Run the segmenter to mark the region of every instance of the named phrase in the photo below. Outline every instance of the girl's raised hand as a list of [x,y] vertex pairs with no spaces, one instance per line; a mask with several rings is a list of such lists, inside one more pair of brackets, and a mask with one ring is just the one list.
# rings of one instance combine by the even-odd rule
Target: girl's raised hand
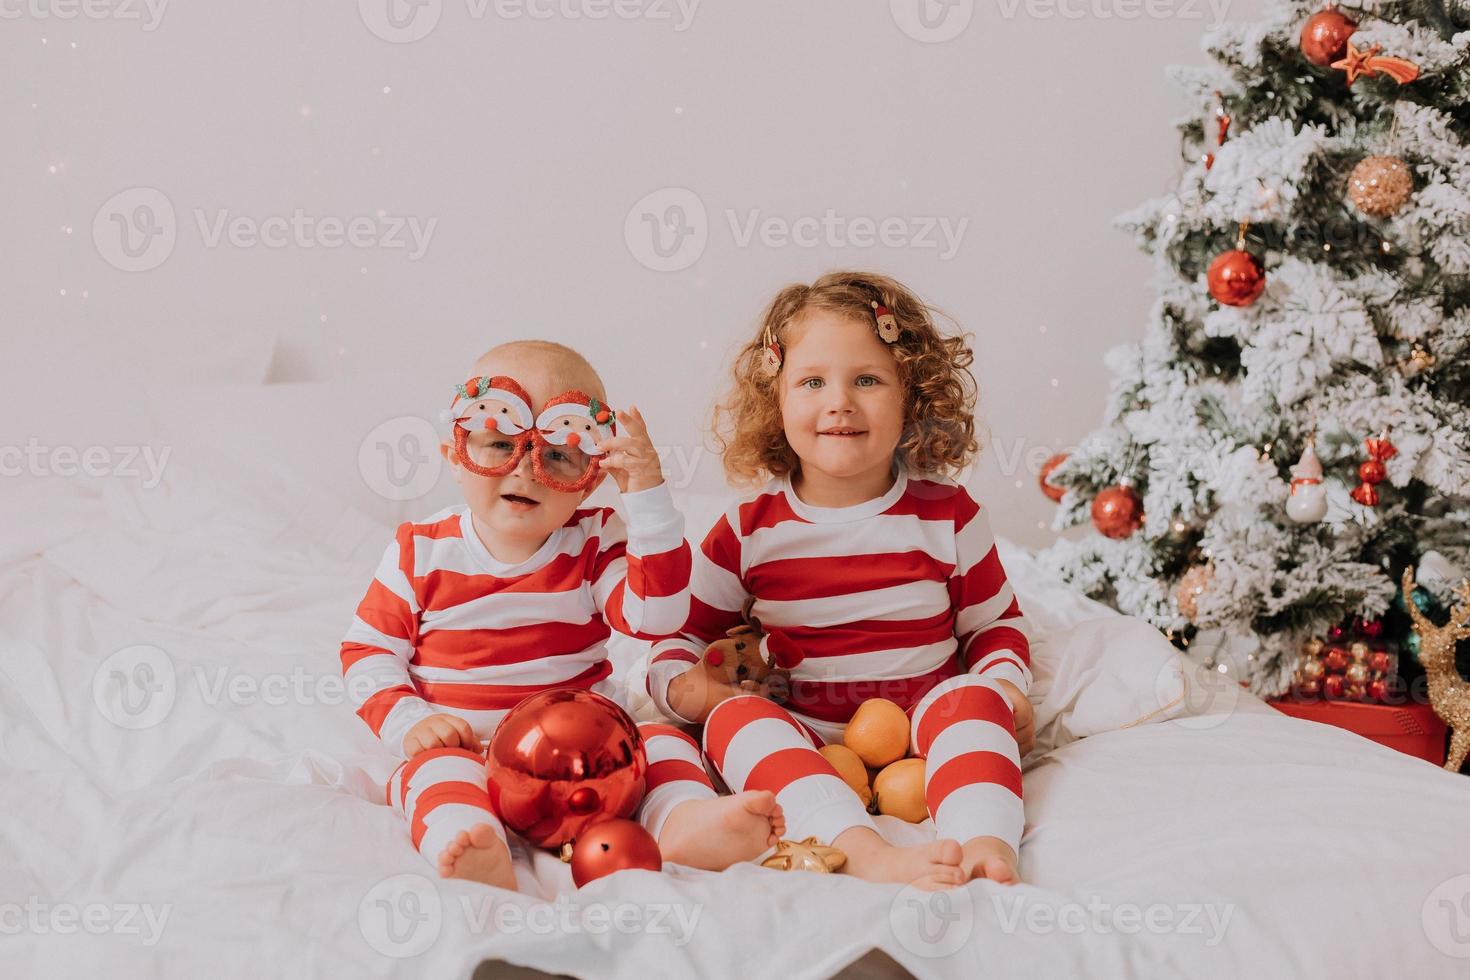
[[634,493],[660,485],[664,480],[658,455],[649,437],[647,426],[636,406],[629,406],[628,410],[616,412],[622,434],[601,441],[599,446],[608,452],[601,457],[600,468],[610,471],[621,493]]

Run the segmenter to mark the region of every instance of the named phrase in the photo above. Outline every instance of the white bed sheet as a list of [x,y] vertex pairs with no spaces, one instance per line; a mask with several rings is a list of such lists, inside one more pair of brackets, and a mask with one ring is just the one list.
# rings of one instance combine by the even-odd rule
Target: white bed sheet
[[[566,868],[547,855],[518,857],[523,896],[434,878],[393,811],[373,800],[392,764],[340,696],[336,645],[390,530],[313,489],[272,478],[270,491],[173,466],[162,485],[145,491],[134,481],[41,480],[7,486],[0,544],[0,741],[5,801],[0,818],[0,926],[8,976],[466,977],[485,958],[502,958],[554,972],[634,978],[823,976],[877,946],[921,976],[1467,977],[1470,957],[1470,782],[1335,729],[1285,718],[1244,693],[1177,705],[1133,727],[1121,726],[1172,700],[1182,663],[1153,631],[1046,582],[1026,554],[1007,548],[1007,566],[1028,612],[1048,633],[1036,652],[1042,748],[1028,761],[1021,887],[976,884],[922,908],[910,892],[831,875],[783,874],[746,866],[721,874],[627,872],[573,891]],[[150,707],[130,716],[107,687],[114,670],[135,681],[138,662],[155,667]],[[696,538],[717,504],[686,499]],[[894,839],[917,839],[929,831],[882,818]]]

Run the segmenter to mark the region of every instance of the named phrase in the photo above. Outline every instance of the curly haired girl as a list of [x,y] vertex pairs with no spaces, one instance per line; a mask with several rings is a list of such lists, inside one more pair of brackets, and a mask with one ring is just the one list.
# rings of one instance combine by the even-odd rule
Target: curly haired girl
[[[928,307],[903,285],[883,275],[839,271],[780,291],[735,360],[733,390],[715,413],[726,473],[738,484],[765,483],[721,516],[693,557],[691,614],[680,638],[660,642],[651,653],[649,693],[662,710],[688,722],[704,722],[705,755],[734,792],[762,788],[776,794],[794,839],[814,836],[847,852],[847,871],[863,878],[942,889],[980,877],[1017,882],[1017,851],[1024,825],[1019,745],[1032,741],[1028,629],[999,560],[985,510],[954,479],[976,455],[972,353],[964,339],[939,332]],[[925,761],[924,794],[940,839],[911,848],[887,844],[859,799],[816,748],[840,738],[859,706],[872,697],[896,702],[908,715],[907,748]],[[741,621],[744,612],[780,638],[781,706],[768,683],[731,683],[700,655]]]

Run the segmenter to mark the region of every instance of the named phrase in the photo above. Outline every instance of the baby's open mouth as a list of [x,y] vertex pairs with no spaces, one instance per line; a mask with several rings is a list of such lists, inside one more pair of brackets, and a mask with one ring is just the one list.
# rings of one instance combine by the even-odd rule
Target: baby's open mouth
[[509,493],[501,494],[501,498],[511,503],[526,506],[537,506],[539,502],[531,498]]

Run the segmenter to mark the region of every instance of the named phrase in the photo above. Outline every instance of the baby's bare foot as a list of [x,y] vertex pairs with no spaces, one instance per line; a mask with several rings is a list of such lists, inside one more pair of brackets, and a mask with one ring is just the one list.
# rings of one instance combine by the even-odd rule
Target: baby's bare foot
[[470,880],[513,891],[518,890],[510,854],[506,845],[488,824],[478,824],[459,834],[446,845],[438,860],[439,876]]
[[774,845],[785,832],[784,814],[770,791],[747,791],[731,796],[685,801],[671,811],[660,832],[658,843],[663,856],[668,861],[701,869],[719,871],[739,862],[751,860]]
[[955,840],[943,839],[916,846],[898,847],[890,844],[874,831],[865,827],[854,827],[838,835],[834,845],[846,853],[847,861],[842,871],[870,881],[906,884],[925,890],[935,890],[962,885],[965,880],[960,864],[963,856],[960,845]]
[[963,844],[963,856],[961,867],[966,879],[985,878],[1001,884],[1014,884],[1020,881],[1017,866],[1017,856],[1010,846],[997,837],[976,837]]

